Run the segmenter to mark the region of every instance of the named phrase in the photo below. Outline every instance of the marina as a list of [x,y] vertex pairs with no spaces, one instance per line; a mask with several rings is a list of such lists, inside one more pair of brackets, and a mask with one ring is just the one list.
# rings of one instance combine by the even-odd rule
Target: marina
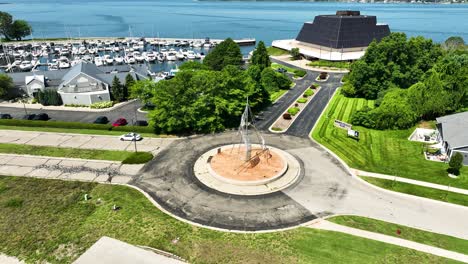
[[[45,41],[34,41],[10,42],[1,46],[0,55],[1,71],[9,72],[52,71],[62,69],[67,69],[84,61],[94,63],[97,67],[120,65],[147,64],[153,72],[169,71],[175,68],[181,63],[188,60],[202,60],[209,50],[219,44],[223,40],[210,38],[200,39],[151,38],[88,38],[84,39],[76,39]],[[251,46],[256,44],[256,39],[240,39],[234,41],[241,46]]]

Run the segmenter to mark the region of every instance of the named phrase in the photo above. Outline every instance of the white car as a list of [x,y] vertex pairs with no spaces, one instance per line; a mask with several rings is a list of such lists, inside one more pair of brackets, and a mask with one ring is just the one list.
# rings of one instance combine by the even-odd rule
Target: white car
[[143,139],[140,134],[135,133],[131,132],[133,133],[130,133],[120,136],[120,140],[123,141],[135,141],[133,140],[139,141]]

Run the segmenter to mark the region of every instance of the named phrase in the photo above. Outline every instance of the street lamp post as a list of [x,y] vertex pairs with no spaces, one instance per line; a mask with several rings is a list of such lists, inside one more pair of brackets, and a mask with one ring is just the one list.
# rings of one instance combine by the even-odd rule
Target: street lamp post
[[137,151],[137,147],[136,140],[137,142],[136,137],[136,133],[133,132],[133,138],[134,144],[135,154]]

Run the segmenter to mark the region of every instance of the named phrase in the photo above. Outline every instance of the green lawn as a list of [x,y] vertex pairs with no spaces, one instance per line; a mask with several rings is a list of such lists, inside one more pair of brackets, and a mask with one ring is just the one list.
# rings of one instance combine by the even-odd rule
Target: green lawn
[[394,191],[408,194],[427,198],[461,205],[468,206],[468,195],[465,195],[447,191],[410,184],[406,183],[389,180],[375,178],[369,177],[360,177],[368,182],[377,186]]
[[[136,245],[144,245],[171,252],[193,263],[360,263],[456,263],[439,257],[380,242],[334,232],[303,228],[281,232],[254,234],[241,234],[222,232],[196,227],[177,220],[161,212],[139,192],[126,186],[17,177],[0,177],[0,252],[32,262],[69,263],[74,260],[102,236],[109,236]],[[90,194],[91,200],[83,201],[84,194]],[[122,208],[117,211],[110,210],[114,204]],[[179,237],[179,242],[175,244],[170,242]]]
[[287,55],[290,53],[288,51],[274,47],[270,47],[272,46],[268,47],[267,48],[268,55],[272,56],[276,56]]
[[[5,125],[0,125],[0,130],[10,130],[33,131],[45,132],[66,133],[82,134],[93,135],[103,135],[118,136],[128,133],[123,131],[111,131],[107,130],[89,129],[76,129],[62,128],[40,127],[14,126]],[[150,133],[139,133],[141,136],[146,137],[162,138],[171,137],[175,136],[169,135],[158,135]]]
[[[468,255],[468,240],[465,240],[450,236],[430,232],[405,226],[368,218],[356,216],[337,216],[327,219],[327,220],[338,224],[387,235],[397,237],[408,240],[457,252]],[[401,234],[397,234],[397,230],[400,230]]]
[[319,60],[315,60],[317,61],[312,61],[309,63],[308,64],[309,66],[318,67],[325,67],[334,68],[345,69],[349,69],[349,68],[351,64],[350,62],[343,61],[345,62],[337,61],[333,61]]
[[468,167],[462,168],[460,177],[457,179],[453,179],[447,176],[447,164],[425,160],[423,155],[424,143],[412,142],[407,139],[415,128],[404,130],[374,130],[361,127],[354,127],[352,128],[360,132],[360,140],[358,141],[348,137],[346,130],[334,127],[333,123],[335,119],[350,122],[350,117],[353,112],[365,106],[373,107],[374,101],[357,98],[346,98],[338,91],[331,101],[329,105],[312,133],[312,137],[317,141],[332,151],[347,163],[350,167],[367,171],[392,175],[441,184],[454,186],[468,189]]
[[279,90],[270,94],[270,101],[273,102],[274,102],[283,95],[290,90],[279,89]]
[[293,76],[297,78],[299,77],[303,77],[306,75],[306,71],[305,70],[297,69],[280,64],[276,63],[272,63],[271,66],[274,70],[281,68],[285,69],[288,73],[293,74],[295,75]]
[[[109,150],[82,149],[72,148],[53,147],[45,146],[35,146],[19,144],[0,143],[0,153],[15,154],[22,154],[42,156],[85,159],[102,160],[119,161],[123,161],[135,154],[129,151]],[[145,152],[141,152],[141,154],[148,154]]]

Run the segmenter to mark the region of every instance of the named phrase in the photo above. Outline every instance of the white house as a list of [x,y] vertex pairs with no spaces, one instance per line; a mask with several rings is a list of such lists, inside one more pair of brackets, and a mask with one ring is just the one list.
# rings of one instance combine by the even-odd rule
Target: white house
[[44,91],[46,85],[45,83],[45,79],[44,75],[34,75],[32,76],[25,76],[25,81],[26,91],[28,95],[32,97],[33,96],[40,91]]
[[63,76],[62,81],[57,90],[61,97],[64,104],[90,105],[97,102],[110,101],[110,91],[109,93],[110,86],[105,79],[99,77],[100,74],[104,74],[96,65],[86,62],[81,62],[73,67]]

